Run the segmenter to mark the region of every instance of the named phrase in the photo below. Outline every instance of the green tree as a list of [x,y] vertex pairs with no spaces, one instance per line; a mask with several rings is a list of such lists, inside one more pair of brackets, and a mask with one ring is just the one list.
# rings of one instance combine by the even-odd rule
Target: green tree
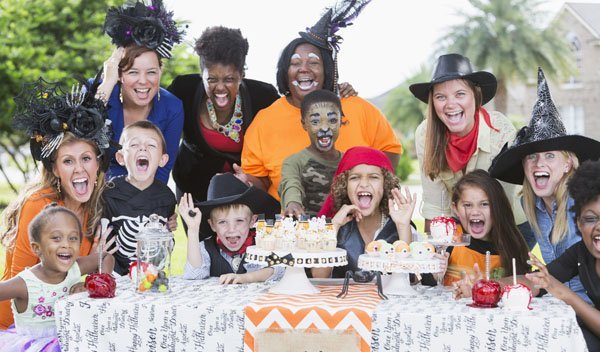
[[[396,130],[401,132],[404,136],[410,140],[414,140],[414,133],[417,127],[425,117],[426,109],[427,105],[423,103],[412,95],[408,88],[412,83],[428,82],[431,78],[431,70],[425,66],[422,66],[417,73],[407,79],[398,86],[391,90],[385,99],[382,111]],[[403,144],[406,145],[405,140]]]
[[554,25],[542,27],[547,14],[540,10],[539,5],[543,2],[538,0],[468,0],[473,7],[472,11],[459,13],[464,19],[463,23],[450,28],[450,32],[439,40],[443,53],[456,52],[467,56],[478,69],[489,69],[498,79],[498,87],[494,102],[496,110],[507,113],[507,85],[515,81],[526,82],[528,78],[534,77],[538,66],[542,67],[547,76],[554,78],[562,78],[572,71],[572,55],[565,39]]
[[[105,14],[108,7],[123,4],[122,0],[1,0],[0,5],[0,27],[2,31],[0,38],[0,113],[0,153],[6,155],[0,164],[0,174],[4,176],[13,190],[18,191],[7,175],[8,165],[21,171],[25,180],[32,169],[31,159],[27,155],[28,148],[24,146],[28,141],[24,135],[14,132],[11,125],[14,108],[13,97],[19,93],[24,82],[32,82],[41,76],[48,81],[64,80],[69,84],[74,83],[73,77],[93,77],[113,50],[109,37],[102,33]],[[198,71],[197,62],[190,51],[182,47],[174,50],[174,58],[169,61],[163,80],[167,85],[176,74]]]

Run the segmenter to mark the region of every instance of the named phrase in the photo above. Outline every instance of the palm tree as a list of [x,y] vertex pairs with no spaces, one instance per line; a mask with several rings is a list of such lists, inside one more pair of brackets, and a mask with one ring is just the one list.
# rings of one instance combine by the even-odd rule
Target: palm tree
[[573,70],[573,58],[565,38],[552,23],[543,29],[541,23],[545,14],[539,10],[540,0],[468,0],[475,10],[468,14],[464,12],[459,13],[464,19],[464,23],[451,27],[449,33],[439,40],[444,53],[455,52],[468,56],[477,69],[489,69],[498,79],[498,87],[494,102],[496,110],[506,113],[507,107],[507,84],[516,81],[527,82],[527,79],[533,76],[538,66],[542,67],[547,75],[554,78],[563,78]]

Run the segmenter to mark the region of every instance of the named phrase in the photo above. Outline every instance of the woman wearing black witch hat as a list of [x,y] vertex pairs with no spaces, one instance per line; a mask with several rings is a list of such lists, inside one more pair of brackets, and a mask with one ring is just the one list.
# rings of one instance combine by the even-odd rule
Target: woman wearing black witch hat
[[[469,59],[459,54],[448,54],[438,57],[431,82],[413,84],[409,88],[415,97],[428,105],[427,118],[417,128],[415,135],[416,149],[420,167],[423,190],[423,206],[421,212],[426,221],[424,230],[429,232],[429,224],[433,217],[451,214],[450,205],[452,188],[464,174],[477,169],[488,169],[494,156],[498,154],[504,144],[514,139],[516,130],[508,118],[496,111],[488,111],[482,106],[493,98],[496,92],[497,82],[494,74],[484,71],[474,71]],[[505,183],[501,183],[509,199],[513,201],[515,193],[515,186]],[[521,209],[512,205],[517,225],[526,221]]]
[[[567,183],[581,161],[600,158],[600,142],[587,137],[576,135],[568,135],[550,95],[547,83],[541,69],[538,70],[538,98],[535,104],[529,125],[522,128],[518,133],[514,143],[505,145],[502,152],[495,158],[489,170],[492,177],[515,184],[523,184],[523,208],[534,233],[534,237],[525,239],[529,243],[538,243],[545,263],[550,263],[562,254],[570,247],[580,241],[581,237],[578,233],[575,215],[571,209],[574,203],[567,190]],[[565,284],[590,303],[578,276]]]

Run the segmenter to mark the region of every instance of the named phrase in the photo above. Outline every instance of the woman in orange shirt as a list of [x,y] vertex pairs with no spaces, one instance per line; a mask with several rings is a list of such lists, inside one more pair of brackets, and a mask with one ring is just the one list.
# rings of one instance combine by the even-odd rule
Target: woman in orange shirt
[[[31,220],[48,204],[55,202],[70,209],[76,214],[83,225],[84,235],[80,249],[80,256],[86,256],[96,247],[98,236],[94,237],[94,229],[98,226],[102,211],[100,197],[104,184],[104,172],[108,164],[105,157],[111,135],[110,124],[106,124],[107,115],[103,102],[94,98],[96,84],[87,87],[87,92],[76,90],[66,95],[59,95],[58,83],[50,83],[40,80],[25,87],[24,91],[15,99],[17,107],[14,119],[15,127],[23,130],[31,136],[31,149],[33,158],[42,162],[40,178],[25,187],[3,213],[3,227],[1,235],[2,244],[6,249],[5,269],[1,280],[8,280],[26,268],[31,267],[38,263],[39,259],[32,251],[28,234],[28,226]],[[0,329],[5,329],[14,322],[9,300],[0,302]]]

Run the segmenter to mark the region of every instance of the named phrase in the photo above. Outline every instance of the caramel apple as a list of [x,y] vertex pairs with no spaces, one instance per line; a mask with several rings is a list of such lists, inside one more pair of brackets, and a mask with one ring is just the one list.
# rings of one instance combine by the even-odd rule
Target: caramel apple
[[89,297],[94,298],[111,298],[115,296],[116,286],[115,280],[111,274],[103,273],[95,273],[87,276],[85,280],[85,287],[89,293]]

